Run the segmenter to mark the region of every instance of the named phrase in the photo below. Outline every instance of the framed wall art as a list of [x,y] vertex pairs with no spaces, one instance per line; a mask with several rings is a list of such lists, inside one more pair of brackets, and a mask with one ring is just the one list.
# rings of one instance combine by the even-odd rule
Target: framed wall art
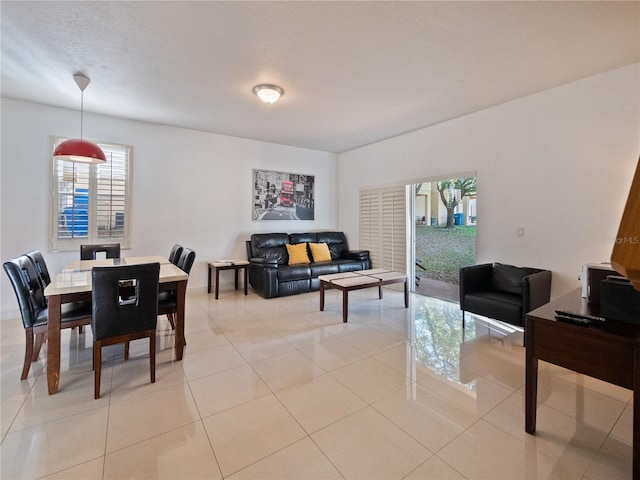
[[315,177],[311,175],[253,169],[253,221],[280,220],[314,220],[314,208],[315,198],[314,185]]

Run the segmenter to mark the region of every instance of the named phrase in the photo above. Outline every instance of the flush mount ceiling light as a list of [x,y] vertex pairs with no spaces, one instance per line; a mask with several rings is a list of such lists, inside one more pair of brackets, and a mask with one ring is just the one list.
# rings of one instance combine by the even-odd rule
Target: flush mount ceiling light
[[54,152],[54,158],[58,160],[65,160],[74,162],[89,163],[102,163],[106,162],[106,156],[99,146],[94,143],[82,139],[83,129],[83,97],[85,88],[89,85],[90,79],[81,73],[74,74],[74,79],[81,91],[81,114],[80,139],[73,139],[67,140],[58,145]]
[[284,93],[283,89],[277,85],[269,84],[259,84],[254,87],[253,91],[263,102],[268,103],[273,103],[277,101]]

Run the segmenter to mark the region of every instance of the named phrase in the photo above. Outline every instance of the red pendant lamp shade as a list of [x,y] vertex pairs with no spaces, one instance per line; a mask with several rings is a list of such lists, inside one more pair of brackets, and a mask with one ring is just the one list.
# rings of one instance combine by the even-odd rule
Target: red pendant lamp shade
[[58,145],[54,152],[54,158],[61,160],[66,160],[74,162],[91,163],[97,163],[106,162],[106,156],[99,146],[94,143],[80,139],[71,139],[65,141]]
[[73,78],[81,91],[81,116],[80,139],[73,139],[67,140],[58,145],[55,150],[53,155],[55,159],[76,162],[97,164],[106,162],[106,157],[104,153],[97,144],[87,141],[82,139],[83,123],[83,97],[84,91],[90,82],[90,79],[82,73],[76,73]]

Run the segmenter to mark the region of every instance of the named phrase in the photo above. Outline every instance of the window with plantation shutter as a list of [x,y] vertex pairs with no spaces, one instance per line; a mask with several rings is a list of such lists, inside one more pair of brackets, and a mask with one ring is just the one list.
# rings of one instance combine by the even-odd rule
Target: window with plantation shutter
[[360,248],[370,251],[372,268],[385,268],[401,272],[407,272],[407,240],[406,200],[407,195],[405,186],[393,187],[360,191]]
[[[52,227],[51,247],[53,251],[77,250],[82,243],[120,243],[123,248],[129,247],[130,204],[131,192],[132,150],[131,146],[98,143],[108,159],[104,164],[85,164],[53,159],[52,192]],[[52,151],[66,138],[54,137],[52,141]]]

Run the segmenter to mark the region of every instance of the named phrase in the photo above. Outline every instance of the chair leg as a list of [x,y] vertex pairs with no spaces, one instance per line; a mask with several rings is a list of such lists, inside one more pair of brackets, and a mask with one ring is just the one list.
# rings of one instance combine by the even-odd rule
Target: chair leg
[[151,332],[150,339],[150,371],[151,383],[155,383],[156,356],[156,332],[155,330]]
[[35,339],[35,344],[32,359],[32,361],[37,361],[40,351],[45,339],[45,335],[44,331],[43,333],[36,334]]
[[21,380],[25,380],[28,375],[33,356],[34,342],[33,328],[29,327],[30,328],[25,328],[25,339],[26,343],[25,348],[25,355],[22,373],[21,376]]
[[464,331],[465,325],[465,312],[463,309],[462,314],[462,327]]
[[166,315],[171,326],[172,330],[175,330],[175,321],[173,312]]
[[100,396],[101,372],[101,350],[102,346],[100,341],[94,341],[93,350],[94,372],[94,399],[98,399]]

